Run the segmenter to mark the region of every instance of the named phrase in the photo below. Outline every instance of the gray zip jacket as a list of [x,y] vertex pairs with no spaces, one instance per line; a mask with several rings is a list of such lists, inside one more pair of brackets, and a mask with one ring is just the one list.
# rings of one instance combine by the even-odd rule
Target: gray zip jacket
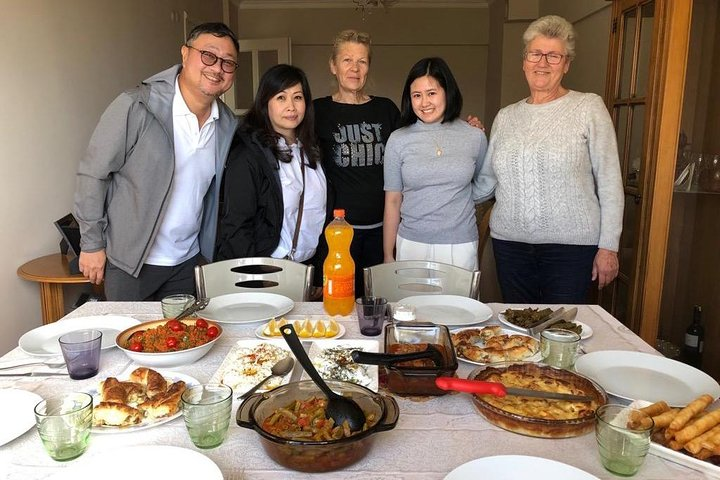
[[[79,163],[75,196],[74,213],[80,227],[82,252],[94,252],[104,248],[109,261],[127,273],[137,277],[155,239],[167,206],[175,166],[172,107],[176,78],[182,65],[176,65],[151,77],[138,86],[119,95],[104,112],[92,136],[85,156]],[[212,261],[216,235],[220,184],[225,162],[238,118],[218,99],[220,116],[215,130],[216,150],[216,163],[215,176],[204,199],[203,217],[199,237],[201,253],[207,260]]]

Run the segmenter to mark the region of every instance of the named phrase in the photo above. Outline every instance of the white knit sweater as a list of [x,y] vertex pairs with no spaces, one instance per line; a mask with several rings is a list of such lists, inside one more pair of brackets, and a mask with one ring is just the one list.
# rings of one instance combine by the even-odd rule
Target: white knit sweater
[[[495,118],[483,173],[487,177],[483,185],[495,185],[496,202],[490,222],[492,238],[536,244],[547,243],[582,245],[592,245],[618,252],[624,207],[624,196],[614,127],[602,99],[595,94],[571,91],[562,97],[544,104],[528,104],[526,99],[502,109]],[[481,200],[493,194],[485,187],[484,191],[475,191],[474,196]]]

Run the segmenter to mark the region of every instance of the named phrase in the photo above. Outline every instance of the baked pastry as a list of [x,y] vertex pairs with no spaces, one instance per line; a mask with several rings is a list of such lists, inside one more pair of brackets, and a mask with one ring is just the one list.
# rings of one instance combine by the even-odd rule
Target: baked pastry
[[163,376],[154,370],[144,367],[139,367],[130,374],[129,380],[132,382],[139,383],[145,387],[146,396],[150,399],[159,394],[167,391],[167,382]]
[[561,438],[575,436],[591,431],[594,427],[594,411],[607,402],[607,396],[603,390],[589,379],[572,372],[534,363],[517,363],[506,365],[501,364],[478,368],[472,372],[468,379],[502,383],[507,387],[514,387],[542,391],[572,394],[591,397],[591,401],[584,402],[511,395],[500,397],[489,395],[473,395],[473,401],[482,414],[492,423],[507,430],[536,437]]
[[140,423],[143,419],[144,415],[141,411],[128,405],[121,403],[105,402],[101,402],[93,408],[93,424],[99,426],[103,425],[120,427],[134,425]]
[[535,355],[539,349],[539,342],[530,336],[517,334],[503,334],[501,326],[487,326],[489,327],[468,329],[452,334],[452,341],[459,356],[480,363],[492,363],[523,360]]
[[185,382],[181,381],[177,381],[171,385],[169,389],[165,392],[155,396],[138,405],[138,408],[143,411],[148,418],[158,418],[170,416],[179,411],[181,397],[186,388]]
[[102,402],[124,404],[127,402],[127,394],[126,390],[121,383],[115,377],[109,377],[100,383],[100,391]]
[[147,398],[144,386],[138,383],[127,381],[119,382],[125,390],[127,400],[126,403],[134,404],[138,404],[144,402]]

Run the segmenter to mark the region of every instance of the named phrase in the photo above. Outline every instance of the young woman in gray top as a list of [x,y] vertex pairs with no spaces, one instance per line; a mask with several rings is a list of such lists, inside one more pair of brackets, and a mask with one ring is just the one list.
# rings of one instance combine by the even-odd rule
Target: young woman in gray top
[[462,96],[452,73],[445,61],[440,58],[425,58],[416,63],[411,69],[404,87],[401,103],[401,128],[392,133],[386,146],[384,167],[385,203],[383,237],[384,261],[405,260],[427,260],[451,264],[471,270],[478,269],[477,247],[478,241],[474,204],[472,199],[473,183],[478,180],[488,142],[482,131],[459,119],[462,106]]
[[545,16],[533,22],[524,33],[525,46],[523,67],[531,96],[501,110],[494,121],[487,158],[483,173],[488,181],[475,195],[481,200],[492,195],[494,184],[496,203],[489,221],[499,280],[505,303],[585,303],[590,280],[597,280],[599,289],[611,282],[618,273],[618,250],[622,224],[624,197],[614,127],[602,99],[594,94],[571,91],[561,84],[574,56],[575,37],[572,25],[560,16]]

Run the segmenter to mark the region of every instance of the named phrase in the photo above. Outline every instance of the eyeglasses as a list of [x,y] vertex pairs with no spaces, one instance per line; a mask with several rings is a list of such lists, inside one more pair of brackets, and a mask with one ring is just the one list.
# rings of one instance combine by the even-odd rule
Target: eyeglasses
[[527,61],[533,63],[539,63],[544,56],[548,64],[552,65],[556,65],[561,63],[565,55],[556,53],[525,52],[524,57]]
[[198,49],[190,45],[186,45],[186,47],[198,51],[200,54],[202,63],[207,66],[213,66],[219,61],[222,70],[226,73],[230,74],[235,72],[239,66],[235,61],[220,58],[215,54],[211,52],[203,50]]

